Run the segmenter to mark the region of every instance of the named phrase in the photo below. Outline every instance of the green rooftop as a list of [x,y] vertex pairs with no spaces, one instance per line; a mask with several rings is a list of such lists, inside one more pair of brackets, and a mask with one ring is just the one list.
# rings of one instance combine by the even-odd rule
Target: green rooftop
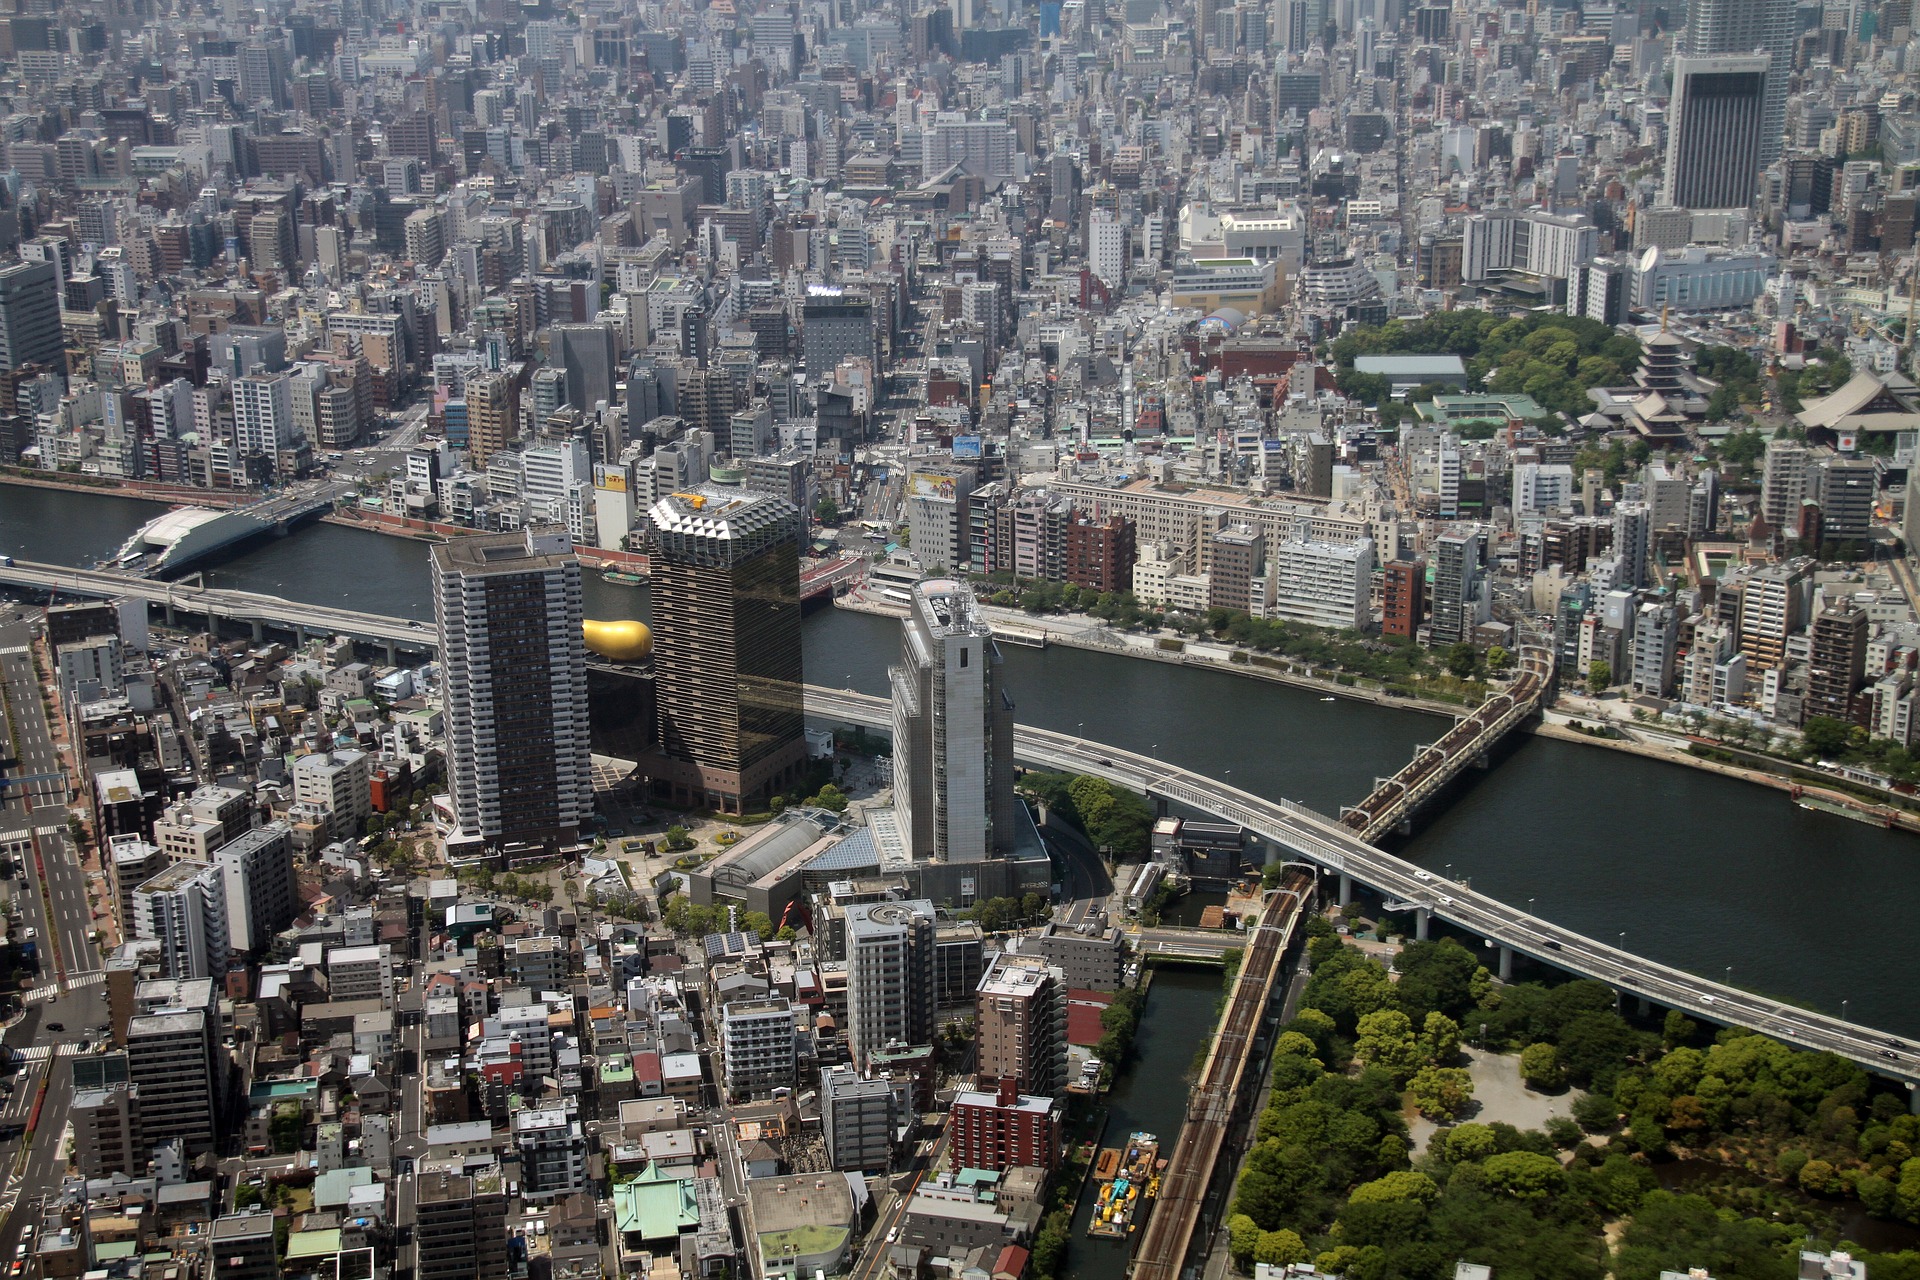
[[692,1178],[676,1178],[665,1173],[656,1165],[651,1165],[635,1178],[614,1188],[613,1203],[616,1228],[622,1235],[637,1235],[641,1241],[669,1240],[698,1227],[699,1217]]
[[289,1237],[286,1261],[291,1263],[299,1259],[310,1259],[328,1257],[340,1253],[342,1246],[342,1232],[338,1229],[303,1231]]

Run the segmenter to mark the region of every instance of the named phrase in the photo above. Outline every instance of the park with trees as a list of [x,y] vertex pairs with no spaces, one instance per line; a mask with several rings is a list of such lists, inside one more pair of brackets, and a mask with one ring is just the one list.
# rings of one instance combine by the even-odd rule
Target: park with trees
[[[1920,1118],[1909,1114],[1904,1093],[1835,1055],[1802,1051],[1745,1029],[1710,1029],[1675,1011],[1653,1026],[1622,1017],[1612,988],[1590,980],[1496,984],[1472,952],[1452,940],[1410,943],[1393,960],[1393,973],[1318,921],[1309,945],[1314,969],[1299,1010],[1275,1043],[1270,1097],[1235,1191],[1227,1233],[1236,1264],[1307,1262],[1357,1280],[1445,1280],[1459,1260],[1489,1265],[1496,1275],[1562,1280],[1656,1280],[1661,1272],[1704,1268],[1719,1280],[1792,1280],[1804,1241],[1840,1244],[1843,1212],[1920,1225]],[[1462,1040],[1516,1055],[1530,1088],[1582,1090],[1571,1111],[1535,1131],[1474,1117],[1470,1075],[1457,1063]],[[1874,1279],[1920,1280],[1920,1251],[1866,1254]],[[1440,1125],[1417,1152],[1409,1141],[1409,1109]],[[1661,1184],[1683,1159],[1694,1179]]]

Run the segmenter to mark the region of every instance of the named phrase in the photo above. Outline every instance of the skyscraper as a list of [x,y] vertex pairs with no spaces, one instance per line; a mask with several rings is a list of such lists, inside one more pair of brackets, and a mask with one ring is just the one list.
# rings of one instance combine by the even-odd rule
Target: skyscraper
[[592,807],[581,572],[564,531],[531,530],[456,540],[433,548],[434,594],[444,676],[452,802],[461,837],[493,847],[570,844]]
[[64,370],[64,340],[60,318],[59,267],[54,261],[35,261],[0,268],[0,371],[12,371],[32,362]]
[[966,583],[949,579],[930,579],[914,586],[910,614],[902,623],[901,664],[891,670],[894,735],[893,775],[897,811],[912,854],[942,862],[975,863],[1010,852],[1014,837],[1013,704],[1002,682],[1001,655]]
[[554,364],[565,370],[567,402],[584,414],[592,412],[599,401],[613,404],[616,369],[616,357],[613,331],[607,324],[556,325],[550,331],[550,350]]
[[1066,1081],[1068,995],[1065,974],[1041,956],[1002,951],[985,974],[976,991],[978,1075],[988,1080],[1013,1079],[1019,1091],[1049,1096],[1064,1088]]
[[660,754],[650,765],[656,789],[678,802],[735,812],[798,781],[806,764],[798,557],[804,522],[798,507],[778,496],[705,488],[663,496],[648,511],[644,541],[650,554]]
[[1789,78],[1792,70],[1797,23],[1797,0],[1686,0],[1683,20],[1676,34],[1676,53],[1696,58],[1750,54],[1760,50],[1769,56],[1768,78],[1760,114],[1761,129],[1759,166],[1763,168],[1778,158],[1783,150]]
[[1668,144],[1660,202],[1664,206],[1697,210],[1746,208],[1753,200],[1762,166],[1762,138],[1769,71],[1768,55],[1753,55],[1674,58]]
[[831,380],[834,370],[844,358],[864,358],[877,365],[873,299],[866,294],[849,292],[836,286],[814,286],[809,288],[803,307],[803,354],[809,381],[817,383]]

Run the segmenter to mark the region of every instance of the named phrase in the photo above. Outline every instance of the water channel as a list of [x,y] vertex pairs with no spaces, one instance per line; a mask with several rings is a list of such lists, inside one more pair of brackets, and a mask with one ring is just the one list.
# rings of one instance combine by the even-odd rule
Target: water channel
[[[1908,995],[1920,980],[1920,933],[1900,923],[1920,917],[1920,838],[1797,809],[1781,794],[1717,776],[1574,744],[1526,738],[1408,842],[1405,855],[1544,916],[1593,937],[1617,941],[1652,958],[1900,1033],[1920,1035],[1920,1009]],[[1329,812],[1357,798],[1437,734],[1438,720],[1414,712],[1339,702],[1241,677],[1100,653],[1007,647],[1007,676],[1023,721],[1143,751],[1269,796],[1294,798]],[[422,619],[430,618],[425,544],[331,524],[260,545],[207,573],[208,583]],[[0,551],[28,559],[87,565],[113,550],[160,506],[103,495],[0,486]],[[814,682],[881,695],[887,666],[897,660],[898,627],[890,620],[829,609],[810,617],[804,634],[807,674]],[[587,574],[589,616],[645,616],[645,590],[613,585]]]

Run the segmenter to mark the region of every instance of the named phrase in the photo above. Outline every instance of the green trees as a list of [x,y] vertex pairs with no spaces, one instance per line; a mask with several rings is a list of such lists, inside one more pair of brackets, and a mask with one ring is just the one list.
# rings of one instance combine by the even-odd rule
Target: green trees
[[1519,1198],[1528,1199],[1540,1198],[1560,1192],[1565,1187],[1565,1175],[1558,1160],[1531,1151],[1514,1150],[1489,1157],[1482,1166],[1486,1185],[1491,1189]]
[[1408,1082],[1409,1096],[1421,1113],[1436,1121],[1449,1122],[1458,1117],[1472,1097],[1473,1086],[1470,1074],[1462,1068],[1428,1066],[1418,1071]]
[[1522,1076],[1528,1086],[1541,1090],[1556,1090],[1565,1085],[1565,1073],[1561,1068],[1553,1044],[1538,1042],[1528,1046],[1521,1052],[1519,1064]]
[[1031,771],[1023,776],[1022,786],[1047,805],[1049,812],[1078,824],[1096,846],[1111,848],[1111,856],[1120,860],[1147,852],[1154,819],[1153,811],[1142,797],[1096,777]]
[[[1544,314],[1505,318],[1489,313],[1449,312],[1415,321],[1393,320],[1380,327],[1362,326],[1348,330],[1330,346],[1341,392],[1370,404],[1387,404],[1390,389],[1384,378],[1354,372],[1355,358],[1367,354],[1456,354],[1466,362],[1470,384],[1501,392],[1524,392],[1553,413],[1579,415],[1592,410],[1587,387],[1623,384],[1639,364],[1639,343],[1589,319]],[[1409,401],[1431,399],[1432,388],[1420,388]]]
[[820,524],[829,526],[836,525],[840,519],[840,511],[837,503],[832,496],[823,493],[816,503],[814,510],[815,519]]
[[1587,680],[1590,690],[1595,694],[1601,693],[1613,685],[1613,673],[1610,663],[1604,660],[1595,659],[1589,664]]

